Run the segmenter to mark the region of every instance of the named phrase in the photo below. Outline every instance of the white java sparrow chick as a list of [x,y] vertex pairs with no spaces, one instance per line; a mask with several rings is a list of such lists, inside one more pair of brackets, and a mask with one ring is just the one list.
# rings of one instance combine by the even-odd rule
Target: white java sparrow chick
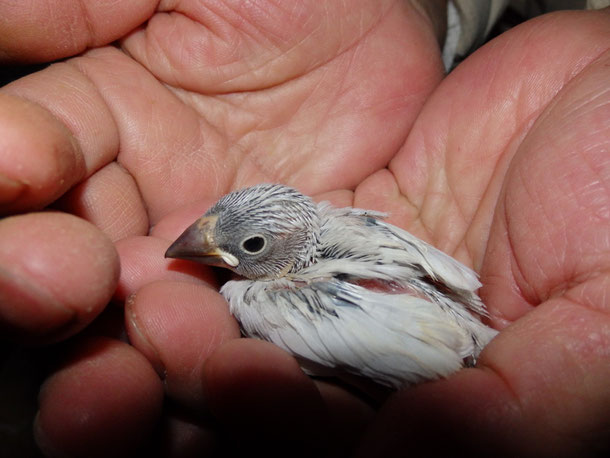
[[486,315],[485,307],[475,292],[481,286],[475,273],[454,259],[401,229],[382,221],[383,213],[349,208],[334,208],[327,203],[316,204],[308,197],[287,186],[263,184],[236,191],[222,197],[207,213],[188,228],[167,250],[165,257],[186,259],[233,270],[245,279],[228,281],[221,290],[245,335],[270,341],[294,355],[308,373],[323,375],[356,374],[394,388],[446,376],[473,362],[481,350],[498,333],[482,323],[476,315]]

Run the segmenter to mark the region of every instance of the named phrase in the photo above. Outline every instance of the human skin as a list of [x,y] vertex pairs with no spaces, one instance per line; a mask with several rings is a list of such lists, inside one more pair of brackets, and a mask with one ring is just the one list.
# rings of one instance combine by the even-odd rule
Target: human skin
[[[173,454],[247,446],[248,453],[296,444],[302,452],[356,453],[362,456],[474,452],[511,455],[586,456],[610,441],[610,277],[610,154],[610,12],[564,12],[538,18],[497,37],[444,78],[438,45],[441,2],[423,2],[429,10],[399,1],[306,2],[122,2],[63,9],[67,2],[46,1],[47,9],[21,9],[0,1],[0,17],[14,18],[0,39],[3,60],[41,61],[78,55],[0,89],[0,211],[14,217],[0,220],[0,327],[16,341],[40,345],[63,341],[64,361],[43,385],[36,427],[38,440],[49,455],[88,456],[127,455],[146,446]],[[306,377],[294,359],[269,343],[242,338],[218,290],[218,277],[207,268],[163,259],[164,250],[179,233],[225,192],[261,181],[287,183],[320,200],[389,212],[390,220],[474,268],[481,275],[481,295],[501,333],[484,351],[476,366],[448,378],[397,392],[376,407],[344,387]],[[124,302],[128,342],[96,335],[95,320],[111,297]],[[66,213],[34,211],[51,206]],[[156,423],[164,429],[151,438]]]

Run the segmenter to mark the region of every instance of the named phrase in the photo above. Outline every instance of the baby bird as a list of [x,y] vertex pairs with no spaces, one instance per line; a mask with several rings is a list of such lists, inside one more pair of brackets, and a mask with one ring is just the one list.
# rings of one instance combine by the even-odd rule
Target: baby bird
[[350,208],[335,208],[325,202],[316,204],[310,198],[287,186],[275,184],[261,184],[227,194],[189,227],[167,250],[165,257],[185,259],[230,269],[244,279],[228,281],[221,290],[245,335],[270,341],[295,356],[305,371],[313,375],[358,375],[394,389],[446,376],[475,361],[481,349],[498,333],[480,321],[479,317],[488,315],[476,292],[481,285],[473,271],[447,255],[403,230],[383,221],[384,213]]

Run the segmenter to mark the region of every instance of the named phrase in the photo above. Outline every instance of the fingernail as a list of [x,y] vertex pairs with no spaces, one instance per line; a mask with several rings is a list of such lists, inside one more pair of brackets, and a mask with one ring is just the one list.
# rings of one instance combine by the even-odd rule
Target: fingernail
[[167,371],[157,350],[151,343],[144,333],[142,332],[138,323],[138,318],[135,305],[137,293],[131,293],[125,301],[125,314],[127,322],[127,333],[130,341],[149,361],[162,380],[166,379]]
[[20,181],[10,178],[4,174],[0,172],[0,205],[7,204],[13,202],[23,193],[27,186],[26,184]]

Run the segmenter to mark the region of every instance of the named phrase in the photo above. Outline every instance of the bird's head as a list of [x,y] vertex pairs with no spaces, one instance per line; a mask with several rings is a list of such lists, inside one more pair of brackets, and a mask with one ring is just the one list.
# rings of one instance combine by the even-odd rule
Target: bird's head
[[319,223],[316,205],[310,198],[289,187],[275,184],[262,184],[232,192],[223,197],[200,218],[187,228],[165,253],[165,257],[192,260],[206,264],[228,268],[249,279],[265,279],[278,278],[306,267],[313,261],[319,232]]

